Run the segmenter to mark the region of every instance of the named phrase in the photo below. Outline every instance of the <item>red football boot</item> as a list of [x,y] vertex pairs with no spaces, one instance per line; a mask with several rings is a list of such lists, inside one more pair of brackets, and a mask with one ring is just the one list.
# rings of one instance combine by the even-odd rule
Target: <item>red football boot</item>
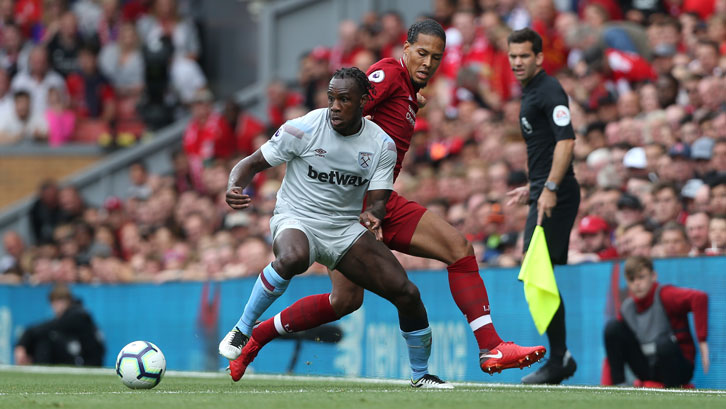
[[261,347],[254,338],[250,338],[246,345],[244,346],[240,355],[237,359],[230,361],[230,374],[234,382],[239,381],[243,376],[248,366],[256,357]]
[[480,366],[483,371],[490,374],[498,373],[505,369],[514,368],[524,368],[540,360],[545,354],[546,348],[542,346],[528,347],[523,347],[511,342],[502,342],[494,348],[480,353]]

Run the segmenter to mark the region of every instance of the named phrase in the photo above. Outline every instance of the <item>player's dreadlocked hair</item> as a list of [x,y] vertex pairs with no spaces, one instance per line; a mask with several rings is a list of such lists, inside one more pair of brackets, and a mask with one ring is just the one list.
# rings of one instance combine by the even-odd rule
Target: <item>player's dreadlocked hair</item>
[[411,25],[407,33],[407,41],[409,44],[413,44],[417,42],[419,34],[432,35],[440,38],[445,44],[446,40],[446,35],[444,29],[438,22],[432,19],[426,19],[415,22]]
[[347,68],[342,68],[337,70],[333,75],[332,79],[342,79],[351,78],[355,80],[357,84],[363,95],[371,95],[371,91],[373,87],[369,81],[365,73],[356,67],[351,67]]

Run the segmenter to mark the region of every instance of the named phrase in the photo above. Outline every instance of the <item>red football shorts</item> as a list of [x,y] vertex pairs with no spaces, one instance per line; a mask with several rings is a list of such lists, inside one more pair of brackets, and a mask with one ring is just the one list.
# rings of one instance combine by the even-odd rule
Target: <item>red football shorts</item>
[[383,235],[383,242],[391,249],[404,253],[408,253],[412,237],[421,218],[427,209],[416,202],[410,201],[393,191],[386,205],[386,215],[382,223]]

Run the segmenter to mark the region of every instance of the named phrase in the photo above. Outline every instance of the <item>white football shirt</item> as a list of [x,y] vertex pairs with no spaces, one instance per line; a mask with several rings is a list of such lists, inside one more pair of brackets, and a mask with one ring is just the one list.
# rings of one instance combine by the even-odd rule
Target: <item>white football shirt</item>
[[338,223],[356,222],[362,210],[363,201],[368,190],[393,190],[393,171],[397,156],[395,143],[378,125],[364,118],[359,133],[347,136],[340,135],[330,125],[327,107],[312,111],[304,116],[286,122],[260,149],[266,161],[273,167],[287,162],[286,173],[277,196],[275,213],[292,214],[302,218]]

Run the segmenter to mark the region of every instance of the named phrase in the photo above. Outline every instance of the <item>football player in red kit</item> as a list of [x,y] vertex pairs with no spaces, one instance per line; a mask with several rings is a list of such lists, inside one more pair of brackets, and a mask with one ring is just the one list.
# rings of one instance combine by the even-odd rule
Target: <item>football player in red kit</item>
[[[406,199],[393,191],[387,204],[385,218],[382,223],[383,241],[389,248],[411,255],[439,260],[446,263],[451,294],[470,325],[479,347],[480,368],[490,374],[509,368],[518,368],[530,365],[544,356],[545,347],[522,347],[510,342],[503,342],[493,326],[487,294],[472,247],[463,234],[443,219],[419,204]],[[418,93],[435,73],[442,59],[446,40],[444,31],[440,24],[430,19],[414,23],[409,29],[401,60],[385,58],[371,66],[368,71],[368,77],[374,88],[372,100],[365,106],[364,115],[369,115],[395,142],[398,155],[393,177],[398,177],[403,159],[409,147],[419,106]],[[338,272],[333,270],[330,275],[333,286],[331,293],[305,297],[256,327],[238,359],[230,363],[231,376],[235,381],[239,380],[262,346],[282,334],[309,329],[338,319],[358,309],[363,302],[363,289],[355,285]]]

